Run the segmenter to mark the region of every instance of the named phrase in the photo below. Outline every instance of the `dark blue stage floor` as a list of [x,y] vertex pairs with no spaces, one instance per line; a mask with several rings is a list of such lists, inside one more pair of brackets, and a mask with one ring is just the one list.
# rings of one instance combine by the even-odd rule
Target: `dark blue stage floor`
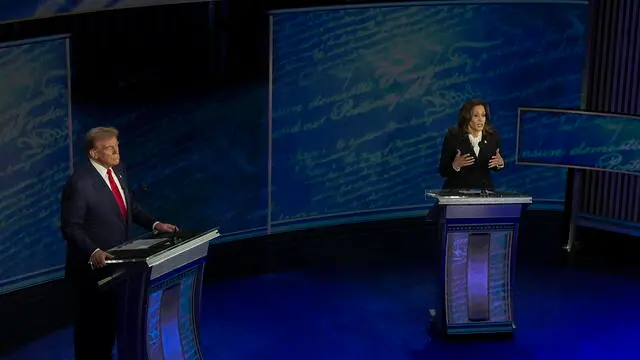
[[[640,314],[637,310],[637,300],[640,296],[640,279],[598,270],[578,270],[565,267],[521,265],[518,269],[516,289],[517,334],[513,340],[446,343],[430,336],[426,330],[428,322],[428,309],[435,304],[436,276],[431,266],[372,265],[348,266],[238,278],[207,284],[204,291],[201,341],[206,359],[217,360],[360,360],[493,359],[525,360],[578,359],[608,360],[637,358],[637,346],[640,335]],[[11,354],[8,359],[46,359],[57,360],[72,359],[71,330],[67,328],[39,340]]]

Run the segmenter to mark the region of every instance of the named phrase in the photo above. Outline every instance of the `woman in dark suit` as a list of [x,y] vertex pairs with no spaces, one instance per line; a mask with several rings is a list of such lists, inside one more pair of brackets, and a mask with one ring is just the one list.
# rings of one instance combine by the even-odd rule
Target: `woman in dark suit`
[[489,125],[489,106],[481,99],[471,99],[466,102],[459,111],[457,127],[449,128],[443,142],[439,166],[439,172],[445,179],[442,189],[481,189],[494,190],[490,172],[503,170],[505,163],[500,153],[500,135]]

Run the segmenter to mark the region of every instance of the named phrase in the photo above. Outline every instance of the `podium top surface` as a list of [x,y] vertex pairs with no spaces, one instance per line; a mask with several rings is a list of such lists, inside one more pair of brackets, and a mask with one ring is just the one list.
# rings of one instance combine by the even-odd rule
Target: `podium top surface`
[[158,237],[144,236],[120,245],[106,251],[115,257],[106,261],[111,264],[138,262],[145,262],[151,267],[171,258],[190,251],[195,248],[207,243],[220,235],[217,227],[185,239],[179,239],[176,241],[170,237],[173,234],[167,234],[163,237]]
[[425,196],[433,198],[437,200],[440,205],[472,205],[495,204],[528,204],[532,203],[532,196],[512,192],[507,192],[484,190],[467,190],[461,189],[459,190],[446,190],[426,191]]

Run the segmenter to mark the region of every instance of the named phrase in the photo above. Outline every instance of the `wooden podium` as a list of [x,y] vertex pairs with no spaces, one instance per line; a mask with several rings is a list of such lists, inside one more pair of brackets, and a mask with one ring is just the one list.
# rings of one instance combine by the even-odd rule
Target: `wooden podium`
[[472,190],[452,190],[447,191],[427,192],[426,195],[437,200],[436,211],[442,252],[441,257],[441,277],[439,307],[436,311],[436,323],[439,329],[447,335],[464,334],[511,333],[515,327],[513,312],[512,290],[516,256],[516,247],[520,218],[523,211],[533,200],[530,196],[513,193]]
[[117,343],[117,360],[198,360],[203,359],[198,340],[198,327],[203,272],[209,245],[209,241],[219,236],[217,228],[183,240],[179,233],[162,238],[149,237],[136,239],[107,251],[115,257],[107,261],[114,275],[101,282],[109,286],[116,286],[120,296]]

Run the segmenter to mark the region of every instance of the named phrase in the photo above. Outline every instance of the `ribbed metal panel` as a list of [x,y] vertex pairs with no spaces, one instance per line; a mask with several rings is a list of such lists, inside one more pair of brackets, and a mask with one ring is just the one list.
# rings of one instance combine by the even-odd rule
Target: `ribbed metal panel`
[[585,171],[583,176],[582,201],[581,213],[616,220],[640,223],[640,176],[598,171]]
[[[636,115],[640,115],[640,0],[590,0],[590,27],[589,56],[587,76],[587,96],[585,104],[588,110]],[[632,222],[640,222],[640,176],[599,171],[586,171],[582,174],[581,205],[580,213],[611,219]]]

